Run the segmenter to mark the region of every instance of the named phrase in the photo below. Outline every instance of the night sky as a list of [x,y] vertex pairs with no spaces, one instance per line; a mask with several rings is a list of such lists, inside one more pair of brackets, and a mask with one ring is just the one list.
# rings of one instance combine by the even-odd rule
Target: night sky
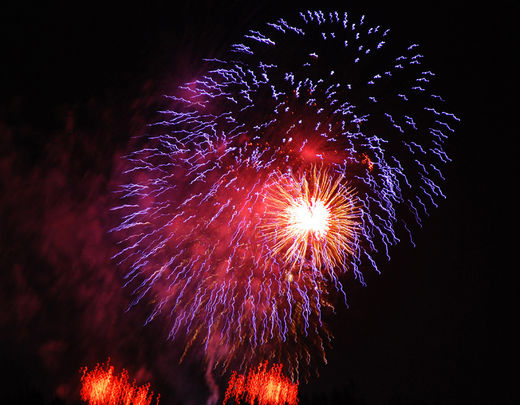
[[[108,211],[112,175],[130,137],[145,132],[145,126],[153,120],[163,94],[171,94],[178,85],[202,74],[201,58],[218,56],[250,28],[310,7],[365,14],[370,24],[392,28],[392,41],[419,42],[427,64],[440,77],[436,89],[448,102],[449,109],[463,120],[446,148],[453,160],[446,172],[445,199],[414,233],[415,249],[405,242],[391,249],[392,261],[379,263],[382,274],[366,274],[367,288],[354,283],[346,285],[350,308],[339,307],[337,316],[329,320],[336,339],[328,354],[329,364],[317,366],[320,376],[300,385],[300,404],[505,404],[513,401],[508,373],[507,327],[519,318],[509,313],[513,301],[509,275],[517,266],[503,266],[497,257],[504,257],[507,237],[495,227],[500,213],[508,210],[501,202],[508,194],[501,182],[511,176],[508,165],[512,142],[519,129],[508,122],[508,109],[518,104],[511,82],[518,70],[512,59],[518,51],[518,35],[512,22],[520,11],[515,2],[495,1],[483,6],[461,1],[373,2],[301,2],[291,5],[277,1],[201,1],[144,2],[140,5],[104,2],[54,2],[52,6],[23,3],[0,6],[0,359],[0,404],[79,404],[80,366],[92,366],[109,358],[119,371],[124,367],[140,383],[150,382],[153,390],[161,394],[161,404],[205,404],[209,393],[200,359],[189,357],[182,365],[177,362],[183,347],[167,341],[167,330],[159,319],[144,327],[147,305],[126,312],[132,291],[122,288],[122,272],[110,258],[117,249],[107,230],[112,219]],[[226,381],[219,380],[222,391]]]

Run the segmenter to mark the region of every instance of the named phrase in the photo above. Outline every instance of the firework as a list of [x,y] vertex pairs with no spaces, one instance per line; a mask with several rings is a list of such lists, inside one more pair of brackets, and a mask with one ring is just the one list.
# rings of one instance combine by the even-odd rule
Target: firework
[[247,376],[241,374],[233,373],[228,384],[223,405],[232,399],[237,403],[244,400],[251,405],[257,404],[260,405],[295,405],[299,402],[297,397],[298,389],[298,382],[294,383],[282,374],[282,364],[275,364],[267,371],[267,361],[258,366],[256,370],[250,370]]
[[[118,375],[114,375],[114,367],[110,365],[110,360],[105,364],[100,366],[99,363],[93,370],[89,371],[87,367],[81,369],[82,375],[81,379],[82,385],[80,393],[81,399],[91,405],[151,405],[154,393],[149,390],[149,384],[137,386],[135,380],[130,384],[128,373],[125,369]],[[158,404],[160,396],[158,394],[156,404]]]
[[390,256],[390,247],[398,243],[402,234],[412,236],[407,224],[419,222],[444,195],[439,184],[444,180],[442,169],[450,160],[443,148],[457,118],[443,108],[444,99],[430,90],[435,74],[423,67],[423,57],[414,43],[397,49],[388,46],[389,30],[367,25],[364,17],[353,19],[345,13],[308,12],[299,13],[292,20],[280,19],[257,30],[251,30],[222,57],[204,61],[208,72],[166,98],[169,106],[161,111],[162,119],[150,126],[147,134],[135,141],[122,171],[118,193],[121,201],[113,208],[121,221],[111,230],[118,238],[120,249],[113,259],[128,269],[125,283],[133,288],[135,296],[132,306],[149,296],[156,305],[147,322],[162,314],[170,321],[170,338],[186,337],[186,348],[199,347],[214,362],[228,367],[232,359],[240,359],[239,370],[269,358],[284,363],[292,375],[303,364],[309,364],[314,354],[323,357],[331,336],[321,314],[331,311],[338,296],[347,301],[340,275],[350,273],[364,285],[363,271],[377,268],[380,258]]
[[266,243],[277,257],[281,258],[287,271],[311,269],[321,272],[334,273],[335,269],[348,267],[349,258],[354,255],[361,213],[356,201],[354,190],[344,187],[341,183],[342,178],[338,176],[334,179],[328,172],[312,168],[309,174],[298,179],[291,175],[278,177],[267,190],[265,223],[261,228],[265,235]]

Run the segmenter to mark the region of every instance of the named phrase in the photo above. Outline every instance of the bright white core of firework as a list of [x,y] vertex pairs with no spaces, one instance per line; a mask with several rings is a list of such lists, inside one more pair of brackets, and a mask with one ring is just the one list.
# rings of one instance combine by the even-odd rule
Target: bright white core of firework
[[297,237],[308,237],[311,233],[314,237],[321,238],[325,237],[329,227],[330,212],[322,200],[315,200],[307,201],[300,199],[293,205],[287,208],[287,212],[292,233]]

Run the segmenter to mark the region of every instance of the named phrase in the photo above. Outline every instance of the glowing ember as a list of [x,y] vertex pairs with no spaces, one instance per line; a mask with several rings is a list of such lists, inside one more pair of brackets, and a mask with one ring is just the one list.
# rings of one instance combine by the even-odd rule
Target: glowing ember
[[[97,364],[95,368],[89,372],[87,367],[81,368],[82,375],[81,379],[82,383],[82,387],[80,393],[81,399],[91,405],[150,405],[153,397],[153,391],[149,391],[149,384],[137,387],[135,380],[130,384],[128,373],[125,369],[118,376],[114,375],[114,367],[109,364],[111,360],[108,360],[105,366]],[[158,393],[156,404],[158,404],[160,396]]]
[[282,364],[276,364],[267,372],[267,361],[258,366],[257,370],[250,370],[248,375],[238,375],[234,372],[231,377],[225,394],[224,405],[232,398],[237,404],[242,400],[251,405],[283,405],[281,404],[296,405],[298,402],[297,394],[298,392],[298,383],[293,383],[286,377],[282,375]]

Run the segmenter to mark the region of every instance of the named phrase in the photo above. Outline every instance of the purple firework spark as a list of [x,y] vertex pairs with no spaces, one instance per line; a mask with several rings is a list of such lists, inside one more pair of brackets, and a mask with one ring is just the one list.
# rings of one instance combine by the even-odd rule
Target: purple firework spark
[[[406,223],[417,222],[444,196],[439,184],[444,180],[441,170],[450,159],[442,149],[458,118],[443,109],[444,100],[429,89],[435,75],[423,66],[423,57],[414,43],[397,53],[387,45],[390,30],[367,25],[364,18],[351,19],[348,13],[307,11],[290,20],[280,19],[259,30],[251,30],[222,57],[205,60],[208,72],[193,82],[180,86],[175,95],[167,96],[169,108],[161,112],[163,119],[149,126],[149,132],[136,141],[139,146],[127,156],[119,190],[120,204],[112,209],[120,215],[121,222],[112,229],[119,239],[121,248],[114,258],[128,269],[126,284],[134,286],[134,305],[148,295],[156,302],[148,322],[163,312],[171,322],[170,337],[187,336],[187,348],[200,344],[207,358],[226,367],[237,358],[243,371],[254,361],[268,359],[283,362],[291,373],[298,373],[300,363],[309,364],[314,353],[322,355],[331,337],[321,313],[333,310],[333,295],[346,296],[339,276],[349,271],[364,285],[363,268],[378,269],[376,259],[380,253],[389,257],[389,248],[399,242],[400,233],[410,234]],[[308,249],[290,263],[284,257],[286,251],[276,244],[276,238],[265,236],[266,226],[277,234],[269,208],[270,190],[282,181],[309,182],[316,189],[311,172],[324,171],[338,185],[334,192],[357,209],[357,218],[348,248],[335,259],[325,255],[318,261]]]

